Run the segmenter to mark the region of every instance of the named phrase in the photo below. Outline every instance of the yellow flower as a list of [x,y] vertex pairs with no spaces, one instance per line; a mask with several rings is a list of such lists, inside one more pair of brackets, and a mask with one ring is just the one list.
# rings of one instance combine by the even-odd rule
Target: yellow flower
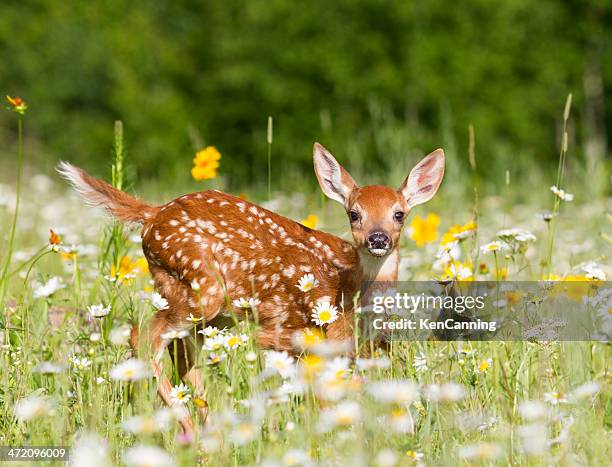
[[410,225],[411,229],[410,238],[415,241],[417,246],[422,247],[426,244],[434,242],[438,237],[438,229],[440,222],[440,218],[437,214],[429,213],[426,218],[422,218],[418,215],[413,218]]
[[49,244],[53,246],[54,245],[59,245],[61,242],[61,237],[52,229],[50,229]]
[[192,177],[196,180],[214,179],[217,175],[217,170],[220,164],[221,154],[214,146],[209,146],[204,149],[197,152],[196,156],[193,160],[194,166],[191,171]]
[[306,219],[301,220],[300,223],[305,226],[312,229],[316,229],[318,222],[318,217],[313,214],[309,214]]
[[12,110],[22,115],[24,115],[26,110],[27,110],[27,106],[25,102],[19,97],[12,97],[7,95],[6,100],[8,101],[12,108]]
[[117,279],[121,283],[128,283],[139,274],[146,274],[148,271],[148,265],[147,261],[143,256],[133,261],[127,256],[123,256],[120,261],[118,272],[114,264],[111,265],[110,276]]
[[443,236],[440,242],[440,245],[445,245],[466,238],[471,235],[473,231],[475,231],[477,226],[474,221],[470,221],[463,225],[456,224],[449,228],[447,232]]

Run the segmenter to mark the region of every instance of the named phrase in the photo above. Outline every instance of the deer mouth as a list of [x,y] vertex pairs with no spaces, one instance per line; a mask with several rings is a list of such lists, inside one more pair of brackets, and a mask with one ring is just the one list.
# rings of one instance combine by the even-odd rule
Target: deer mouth
[[380,257],[384,256],[388,254],[390,250],[390,248],[368,248],[368,252],[374,256],[379,257]]

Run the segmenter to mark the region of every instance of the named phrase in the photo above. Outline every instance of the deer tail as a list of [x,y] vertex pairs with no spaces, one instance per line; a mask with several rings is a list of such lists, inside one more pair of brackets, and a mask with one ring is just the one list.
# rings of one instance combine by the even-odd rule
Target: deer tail
[[157,212],[158,208],[147,204],[143,201],[135,197],[129,195],[115,188],[109,184],[88,174],[82,169],[71,164],[63,161],[58,164],[57,170],[60,175],[65,178],[84,199],[90,205],[103,207],[119,220],[126,222],[143,223],[154,216]]

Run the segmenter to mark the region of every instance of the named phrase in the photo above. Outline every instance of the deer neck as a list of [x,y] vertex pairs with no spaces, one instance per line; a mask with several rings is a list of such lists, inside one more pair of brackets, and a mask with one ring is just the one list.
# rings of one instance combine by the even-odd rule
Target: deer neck
[[383,257],[376,257],[372,255],[367,251],[359,250],[359,258],[363,281],[385,282],[396,281],[398,277],[399,257],[399,252],[396,247],[391,253]]

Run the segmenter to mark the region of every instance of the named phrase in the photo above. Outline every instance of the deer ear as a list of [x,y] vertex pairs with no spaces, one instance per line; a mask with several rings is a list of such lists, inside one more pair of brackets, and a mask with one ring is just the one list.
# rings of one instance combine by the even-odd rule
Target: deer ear
[[445,165],[445,157],[442,149],[437,149],[422,160],[412,169],[409,175],[400,187],[398,191],[402,194],[407,201],[409,208],[429,201],[436,193],[443,178]]
[[357,185],[350,175],[322,145],[315,143],[313,150],[313,156],[315,172],[321,188],[325,195],[341,204],[345,205],[350,194]]

